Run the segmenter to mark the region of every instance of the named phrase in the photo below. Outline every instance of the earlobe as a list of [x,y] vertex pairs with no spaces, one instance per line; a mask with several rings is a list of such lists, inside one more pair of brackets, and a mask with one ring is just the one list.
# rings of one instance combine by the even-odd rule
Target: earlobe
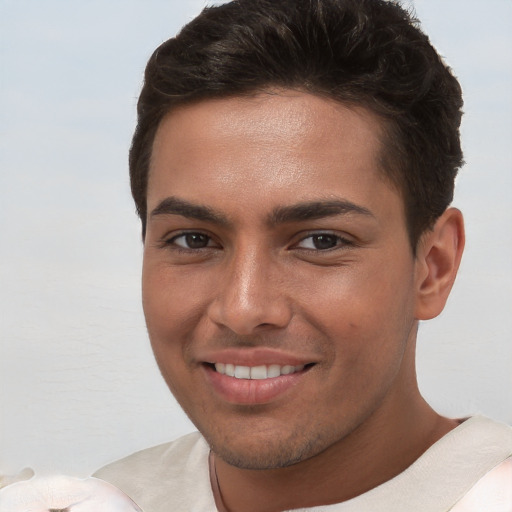
[[416,319],[421,320],[427,320],[438,316],[443,310],[456,277],[464,247],[465,239],[463,218],[461,212],[455,208],[448,208],[437,221],[433,229],[424,234],[418,245],[416,259],[416,292],[417,296],[416,305]]

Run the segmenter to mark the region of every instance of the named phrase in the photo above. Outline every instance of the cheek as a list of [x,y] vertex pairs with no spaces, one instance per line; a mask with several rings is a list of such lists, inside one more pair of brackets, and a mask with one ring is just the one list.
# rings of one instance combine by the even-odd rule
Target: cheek
[[366,267],[364,272],[344,272],[342,268],[326,282],[322,283],[310,297],[309,305],[304,308],[310,312],[309,322],[314,323],[316,328],[324,333],[336,348],[344,353],[344,358],[349,357],[353,363],[363,357],[371,359],[399,352],[409,333],[413,319],[413,288],[412,271],[407,275],[408,265],[400,266],[401,272],[395,272],[392,267],[389,272],[382,272],[382,265],[376,265],[374,269]]
[[160,337],[173,337],[197,324],[199,318],[203,309],[205,285],[204,281],[179,269],[164,268],[160,265],[145,262],[142,274],[142,292],[143,308],[150,337],[152,342],[161,342]]
[[164,379],[172,392],[178,400],[183,399],[180,383],[187,382],[187,366],[185,358],[187,345],[186,336],[189,326],[197,323],[194,302],[196,302],[193,294],[183,289],[169,273],[162,272],[148,264],[144,263],[142,278],[142,294],[143,308],[150,341],[155,358]]

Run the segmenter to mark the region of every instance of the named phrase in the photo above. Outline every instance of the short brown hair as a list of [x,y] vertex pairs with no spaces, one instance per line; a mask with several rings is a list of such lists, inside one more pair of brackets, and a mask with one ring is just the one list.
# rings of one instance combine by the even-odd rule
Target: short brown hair
[[147,185],[153,141],[158,127],[164,116],[177,106],[206,99],[251,94],[275,88],[295,89],[330,98],[345,104],[361,105],[383,118],[386,135],[382,157],[382,170],[402,193],[411,244],[414,250],[421,234],[431,227],[453,199],[454,179],[463,162],[459,134],[463,103],[460,85],[419,27],[419,22],[396,2],[383,0],[237,0],[220,6],[206,8],[175,37],[168,40],[155,50],[146,67],[144,83],[138,103],[138,121],[130,152],[130,173],[132,192],[145,234]]

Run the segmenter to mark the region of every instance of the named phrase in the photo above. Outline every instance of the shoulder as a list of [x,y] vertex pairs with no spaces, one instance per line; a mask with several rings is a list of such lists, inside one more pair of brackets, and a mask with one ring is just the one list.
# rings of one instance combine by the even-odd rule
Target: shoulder
[[465,421],[457,428],[448,434],[439,444],[439,448],[447,452],[452,457],[452,465],[460,466],[467,472],[470,467],[476,482],[491,470],[512,456],[512,427],[482,416],[475,416]]
[[467,431],[468,435],[472,436],[478,439],[483,439],[493,445],[502,446],[506,446],[507,449],[512,448],[512,427],[508,425],[483,416],[477,415],[466,420],[454,431],[460,433],[463,431]]
[[[464,503],[468,504],[474,489],[479,488],[481,482],[493,482],[494,489],[501,485],[501,493],[509,493],[512,488],[511,480],[505,485],[506,474],[509,470],[504,472],[498,468],[511,468],[508,461],[512,456],[512,427],[482,416],[474,416],[463,422],[427,451],[423,458],[423,469],[426,470],[425,463],[441,477],[438,482],[439,494],[452,495],[451,504],[458,503],[452,511],[463,512],[483,509],[475,509],[457,508]],[[487,512],[494,512],[501,509],[492,508],[489,500],[484,508]],[[502,478],[494,478],[497,471],[501,474]],[[433,482],[437,477],[433,476]]]
[[118,474],[126,471],[133,472],[142,472],[158,470],[158,466],[170,462],[179,461],[183,462],[203,455],[208,452],[208,448],[204,438],[197,432],[195,432],[184,436],[174,441],[148,448],[134,453],[124,458],[107,465],[96,472],[94,476]]
[[510,470],[508,459],[512,457],[512,427],[481,416],[475,416],[466,420],[434,444],[408,468],[392,479],[362,495],[340,504],[314,509],[323,512],[361,512],[365,511],[420,512],[445,511],[456,512],[497,512],[512,511],[512,508],[489,507],[487,501],[484,506],[468,508],[471,500],[478,504],[474,495],[477,491],[479,497],[485,491],[500,489],[501,496],[509,497],[512,488],[507,474]]
[[511,456],[490,471],[479,480],[470,490],[453,508],[451,512],[479,512],[483,510],[490,512],[499,512],[512,510],[512,458]]
[[194,500],[194,509],[200,511],[203,505],[208,506],[213,499],[209,479],[208,460],[209,448],[205,440],[199,433],[195,432],[182,437],[172,442],[152,447],[135,453],[127,457],[112,463],[98,470],[93,476],[109,482],[125,492],[129,496],[144,510],[148,512],[159,512],[163,505],[176,507],[185,506],[184,511],[190,504],[190,500]]
[[[452,497],[445,503],[454,507],[446,509],[455,512],[474,512],[484,510],[488,512],[496,512],[504,510],[512,510],[512,477],[511,473],[512,447],[512,427],[483,416],[474,416],[463,422],[427,451],[423,458],[423,470],[427,471],[427,463],[432,476],[432,481],[436,481],[436,476],[432,474],[434,470],[440,477],[437,483],[437,494]],[[508,508],[499,507],[499,504],[507,500]]]
[[481,416],[477,416],[469,421],[466,435],[468,442],[468,448],[465,454],[468,458],[468,471],[475,471],[475,477],[467,490],[452,509],[453,512],[475,512],[483,510],[490,512],[497,512],[512,510],[512,427]]

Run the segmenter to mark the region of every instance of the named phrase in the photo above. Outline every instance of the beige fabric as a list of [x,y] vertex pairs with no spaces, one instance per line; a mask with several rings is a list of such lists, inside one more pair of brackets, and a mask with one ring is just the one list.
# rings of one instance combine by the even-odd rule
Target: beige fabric
[[[466,512],[466,510],[453,508],[470,490],[484,476],[512,455],[512,428],[477,415],[467,420],[436,443],[405,471],[386,483],[356,498],[339,504],[307,509],[311,512],[417,512]],[[113,483],[126,493],[146,512],[216,512],[214,499],[210,484],[208,465],[209,448],[200,434],[194,433],[167,444],[145,450],[103,468],[93,475]],[[485,508],[486,512],[512,512],[512,509],[495,509]]]
[[508,459],[493,469],[482,478],[453,508],[450,512],[480,512],[484,511],[499,512],[512,512],[512,457]]

